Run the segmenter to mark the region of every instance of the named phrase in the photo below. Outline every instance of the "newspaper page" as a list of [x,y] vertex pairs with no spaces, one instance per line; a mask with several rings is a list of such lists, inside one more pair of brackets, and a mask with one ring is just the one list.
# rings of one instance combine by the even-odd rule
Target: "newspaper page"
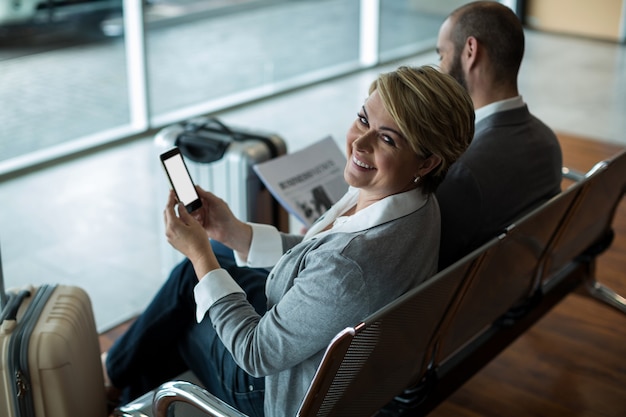
[[301,150],[278,157],[254,166],[255,171],[265,185],[284,208],[301,222],[308,227],[345,194],[348,188],[343,175],[346,162],[346,158],[334,140],[329,136]]

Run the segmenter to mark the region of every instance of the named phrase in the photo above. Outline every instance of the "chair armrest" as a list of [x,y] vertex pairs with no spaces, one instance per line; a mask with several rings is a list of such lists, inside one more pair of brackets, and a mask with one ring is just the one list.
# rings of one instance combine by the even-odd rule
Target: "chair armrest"
[[564,166],[562,168],[562,177],[573,181],[578,182],[582,180],[586,177],[586,173],[574,170]]
[[202,388],[192,383],[185,381],[170,381],[161,385],[155,392],[152,404],[155,417],[167,417],[170,406],[176,402],[183,402],[192,405],[206,414],[211,417],[248,417]]
[[604,160],[597,163],[587,172],[583,172],[572,169],[565,166],[562,167],[562,177],[577,182],[579,182],[586,178],[591,176],[597,171],[603,169],[608,165],[608,161]]

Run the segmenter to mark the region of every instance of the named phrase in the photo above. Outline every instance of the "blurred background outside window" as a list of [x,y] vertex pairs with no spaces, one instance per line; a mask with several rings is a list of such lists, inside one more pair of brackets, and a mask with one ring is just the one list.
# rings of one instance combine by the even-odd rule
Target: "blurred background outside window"
[[0,113],[0,175],[14,172],[147,133],[183,119],[224,109],[434,48],[438,28],[447,13],[464,1],[416,0],[12,0],[0,2],[0,94],[3,104]]

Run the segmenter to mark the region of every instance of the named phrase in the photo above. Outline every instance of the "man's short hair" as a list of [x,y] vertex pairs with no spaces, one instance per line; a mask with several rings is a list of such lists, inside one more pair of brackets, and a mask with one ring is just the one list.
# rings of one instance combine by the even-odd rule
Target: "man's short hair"
[[477,1],[465,5],[458,8],[449,15],[454,21],[451,37],[456,55],[460,53],[468,37],[473,36],[486,49],[493,67],[495,82],[516,82],[524,52],[525,43],[523,27],[518,17],[510,8],[494,1]]

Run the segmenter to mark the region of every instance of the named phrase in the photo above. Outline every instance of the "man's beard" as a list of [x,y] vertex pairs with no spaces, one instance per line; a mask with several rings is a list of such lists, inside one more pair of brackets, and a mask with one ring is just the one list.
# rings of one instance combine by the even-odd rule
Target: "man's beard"
[[455,55],[453,58],[452,64],[449,70],[449,75],[453,77],[467,92],[468,90],[467,82],[463,71],[461,61],[460,53],[455,53]]

